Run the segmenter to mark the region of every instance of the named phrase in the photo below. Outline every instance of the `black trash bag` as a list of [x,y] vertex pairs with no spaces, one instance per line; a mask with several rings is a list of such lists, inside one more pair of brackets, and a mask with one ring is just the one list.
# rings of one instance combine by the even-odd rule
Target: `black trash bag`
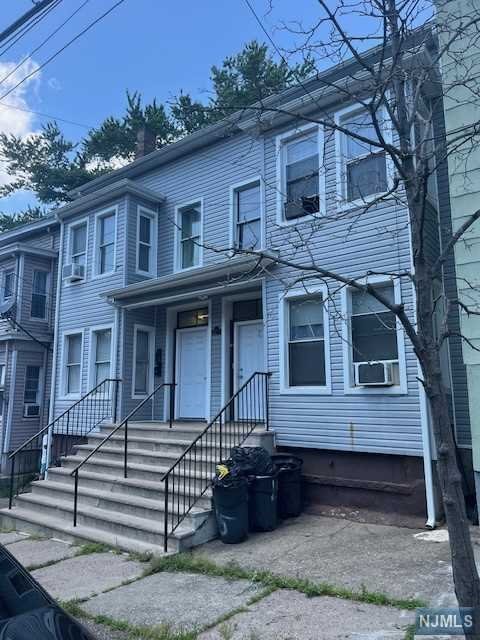
[[265,476],[273,474],[276,471],[270,455],[267,450],[262,447],[236,447],[231,450],[230,458],[226,463],[230,470],[245,477],[252,476]]
[[222,542],[229,544],[240,543],[248,537],[249,525],[248,500],[248,481],[234,466],[231,470],[224,462],[217,467],[217,474],[212,483],[213,500],[215,513],[219,534]]
[[[230,460],[222,462],[217,466],[217,473],[213,480],[212,485],[215,487],[235,488],[244,485],[245,479],[242,473],[241,469],[232,464]],[[226,473],[221,468],[226,467]]]

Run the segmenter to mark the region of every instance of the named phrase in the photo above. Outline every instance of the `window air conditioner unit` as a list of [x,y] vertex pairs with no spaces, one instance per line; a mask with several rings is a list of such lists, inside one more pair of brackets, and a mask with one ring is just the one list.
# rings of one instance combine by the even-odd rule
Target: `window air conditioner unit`
[[356,386],[391,386],[394,384],[393,367],[394,362],[377,361],[372,361],[368,362],[358,362],[354,363],[355,379]]
[[40,407],[38,404],[28,403],[24,405],[24,417],[29,418],[39,417],[40,413]]
[[73,263],[64,265],[62,275],[64,281],[69,282],[76,282],[84,280],[85,276],[85,269],[84,265]]

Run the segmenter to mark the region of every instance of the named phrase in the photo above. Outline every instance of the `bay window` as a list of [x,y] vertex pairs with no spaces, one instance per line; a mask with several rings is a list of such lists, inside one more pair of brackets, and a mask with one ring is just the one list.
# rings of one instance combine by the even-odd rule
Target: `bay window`
[[31,317],[36,319],[43,320],[47,319],[47,296],[48,272],[39,270],[34,270],[33,273],[31,307]]
[[137,261],[136,268],[138,273],[144,275],[155,276],[156,270],[156,214],[139,207],[138,211],[137,228]]
[[202,208],[200,202],[180,208],[178,212],[179,242],[178,250],[179,252],[178,269],[184,269],[191,268],[200,265],[201,261],[202,221]]
[[111,273],[115,270],[115,244],[116,222],[116,212],[113,210],[106,213],[103,213],[97,216],[96,223],[96,275],[103,275]]

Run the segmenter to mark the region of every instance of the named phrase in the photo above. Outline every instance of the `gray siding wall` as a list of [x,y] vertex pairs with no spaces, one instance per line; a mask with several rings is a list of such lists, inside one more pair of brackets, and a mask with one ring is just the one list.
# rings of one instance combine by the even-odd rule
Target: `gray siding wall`
[[[91,331],[95,326],[112,325],[114,338],[116,317],[115,309],[102,298],[101,294],[124,285],[124,261],[125,243],[126,197],[112,201],[108,206],[90,210],[69,219],[64,224],[64,240],[62,249],[63,265],[68,258],[68,229],[70,224],[81,219],[88,218],[87,266],[85,282],[70,284],[61,281],[58,300],[59,308],[59,321],[57,338],[56,385],[53,411],[54,417],[66,410],[75,400],[71,398],[65,398],[63,392],[64,371],[63,366],[63,357],[64,335],[69,332],[83,332],[83,344],[81,390],[82,395],[89,391],[92,386],[90,375],[90,346]],[[116,268],[114,273],[105,276],[95,277],[94,270],[95,223],[98,212],[117,206],[116,245]]]

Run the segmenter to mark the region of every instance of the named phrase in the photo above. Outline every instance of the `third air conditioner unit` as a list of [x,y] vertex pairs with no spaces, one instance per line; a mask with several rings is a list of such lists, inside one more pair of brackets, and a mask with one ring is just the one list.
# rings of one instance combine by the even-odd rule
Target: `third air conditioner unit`
[[358,386],[391,386],[394,384],[393,367],[394,363],[390,361],[370,361],[368,362],[358,362],[354,363],[355,377],[355,384]]

